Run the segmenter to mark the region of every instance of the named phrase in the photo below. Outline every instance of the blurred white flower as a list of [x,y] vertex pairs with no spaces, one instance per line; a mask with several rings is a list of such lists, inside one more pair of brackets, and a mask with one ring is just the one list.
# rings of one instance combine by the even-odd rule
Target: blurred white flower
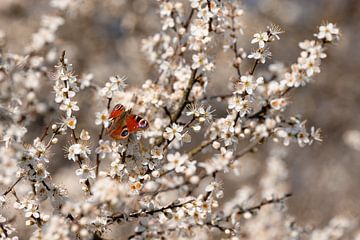
[[82,164],[80,169],[78,169],[75,171],[76,175],[80,177],[80,181],[83,182],[89,179],[95,179],[96,177],[94,168],[89,167],[87,164]]
[[197,53],[199,54],[194,54],[192,57],[193,60],[192,69],[197,69],[202,67],[203,69],[207,71],[211,71],[212,70],[214,66],[213,63],[209,62],[209,61],[205,53]]
[[112,98],[113,96],[113,86],[110,82],[106,82],[105,87],[101,88],[99,91],[99,95],[107,98]]
[[126,88],[126,84],[125,82],[127,78],[124,76],[121,77],[117,75],[115,76],[113,76],[109,78],[109,79],[113,86],[113,90],[122,91]]
[[102,124],[106,129],[110,124],[108,117],[109,119],[109,113],[107,109],[106,109],[101,112],[96,112],[96,116],[95,123],[96,125],[100,125]]
[[100,158],[105,158],[106,154],[111,153],[112,151],[112,147],[110,146],[110,142],[107,140],[100,139],[99,141],[99,145],[98,146],[95,150],[95,153],[100,155]]
[[163,157],[163,149],[157,146],[156,146],[152,149],[151,150],[151,157],[157,159],[161,160]]
[[74,162],[79,160],[78,157],[79,156],[83,157],[84,158],[88,158],[88,156],[91,152],[91,151],[85,144],[75,143],[76,144],[72,144],[68,149],[68,159],[74,161]]
[[229,99],[229,103],[228,107],[229,109],[233,109],[237,112],[239,112],[241,117],[245,116],[245,114],[249,113],[251,110],[250,102],[246,99],[244,99],[239,96],[236,96],[236,95]]
[[343,135],[343,139],[345,143],[346,144],[350,147],[354,149],[355,150],[360,151],[360,131],[358,130],[347,130]]
[[174,153],[176,154],[168,154],[167,157],[168,163],[166,164],[166,168],[167,170],[171,170],[175,169],[175,170],[177,173],[182,172],[185,170],[184,164],[188,161],[188,156],[186,155],[182,155],[178,152]]
[[267,58],[270,58],[272,54],[271,53],[268,49],[262,49],[255,51],[248,55],[249,60],[250,59],[254,59],[257,60],[263,64],[265,63]]
[[331,42],[338,39],[340,34],[339,30],[336,26],[336,25],[332,23],[327,23],[329,24],[321,25],[319,28],[319,33],[315,34],[315,36],[319,39],[320,39],[327,40],[325,41]]
[[88,141],[90,138],[89,132],[83,129],[82,130],[80,134],[80,139],[84,141]]

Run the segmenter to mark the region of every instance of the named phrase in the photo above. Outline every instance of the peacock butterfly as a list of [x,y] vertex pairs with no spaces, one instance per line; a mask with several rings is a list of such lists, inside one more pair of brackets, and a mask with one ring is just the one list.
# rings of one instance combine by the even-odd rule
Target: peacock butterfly
[[109,116],[109,120],[111,123],[107,130],[107,132],[113,139],[117,140],[126,139],[131,133],[147,129],[149,126],[148,121],[137,115],[131,113],[131,109],[127,110],[125,108],[122,104],[118,104],[114,106],[114,107]]

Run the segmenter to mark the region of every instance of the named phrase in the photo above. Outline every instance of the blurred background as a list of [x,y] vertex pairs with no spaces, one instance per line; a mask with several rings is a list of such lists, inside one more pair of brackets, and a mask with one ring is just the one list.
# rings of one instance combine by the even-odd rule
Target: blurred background
[[[289,201],[289,210],[299,224],[308,224],[319,226],[326,224],[332,216],[341,215],[359,218],[360,210],[360,103],[359,67],[360,63],[360,1],[354,0],[244,0],[243,5],[245,12],[243,19],[244,36],[238,42],[248,52],[252,50],[250,42],[253,33],[264,29],[273,22],[286,31],[281,37],[281,41],[271,45],[272,57],[271,63],[281,61],[288,65],[295,63],[300,51],[297,43],[305,39],[311,39],[318,26],[325,21],[335,22],[342,31],[341,41],[334,46],[329,46],[328,56],[322,64],[321,72],[314,83],[291,93],[292,104],[288,110],[290,114],[302,114],[309,124],[322,128],[324,142],[303,149],[294,144],[289,149],[285,159],[288,167],[290,188],[294,195]],[[77,73],[93,73],[95,82],[102,86],[111,75],[127,75],[129,87],[139,86],[147,79],[156,79],[157,73],[147,61],[141,51],[141,40],[159,31],[160,26],[156,1],[94,0],[84,1],[80,9],[68,13],[65,25],[60,28],[57,44],[59,53],[64,48]],[[22,54],[23,49],[31,40],[31,34],[37,31],[42,14],[56,13],[45,0],[0,0],[0,29],[7,34],[7,51]],[[217,89],[217,93],[228,93],[230,89],[222,83],[236,74],[229,64],[232,54],[221,51],[214,51],[217,69],[210,77],[209,96]],[[100,109],[101,103],[97,106],[91,106],[86,99],[95,96],[90,89],[80,93],[80,110],[79,117],[83,128],[94,125],[94,114],[88,114]],[[60,152],[54,156],[56,160],[51,162],[50,167],[64,185],[71,181],[61,177],[70,168],[76,167],[64,158],[64,154]],[[244,184],[250,184],[257,177],[248,172],[239,178],[232,175],[224,175],[226,187],[228,183],[235,188],[225,189],[226,197],[232,197],[232,191]],[[43,116],[33,121],[34,131],[26,135],[29,141],[41,133],[51,118],[57,118],[56,114],[52,116]],[[267,153],[275,144],[269,143],[261,147],[258,153],[249,157],[256,162],[256,166],[261,169],[265,162]],[[43,86],[44,90],[51,91],[51,81]],[[216,115],[221,117],[227,109],[217,110]],[[256,72],[261,73],[261,66]],[[245,64],[242,69],[247,69]]]

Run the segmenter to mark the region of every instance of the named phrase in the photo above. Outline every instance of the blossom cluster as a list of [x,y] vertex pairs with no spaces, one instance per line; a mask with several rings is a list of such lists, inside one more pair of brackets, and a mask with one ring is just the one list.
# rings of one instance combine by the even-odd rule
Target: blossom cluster
[[[141,50],[157,72],[155,79],[147,79],[140,87],[131,88],[126,77],[118,75],[110,76],[106,82],[93,82],[94,73],[85,73],[78,76],[65,51],[55,45],[57,29],[67,26],[67,10],[75,14],[83,14],[79,2],[52,0],[50,5],[61,12],[55,16],[43,16],[40,29],[33,35],[33,40],[22,56],[1,51],[0,72],[0,91],[6,102],[0,109],[1,118],[0,135],[4,143],[0,147],[0,187],[5,190],[0,196],[0,207],[13,209],[0,214],[0,239],[18,239],[23,230],[11,220],[18,213],[31,234],[30,239],[98,239],[119,238],[113,228],[133,222],[129,239],[208,238],[213,235],[228,239],[242,239],[244,235],[251,239],[299,239],[304,236],[310,239],[340,239],[355,229],[356,221],[338,216],[334,218],[322,229],[310,229],[306,226],[300,226],[287,211],[286,199],[292,196],[288,181],[288,171],[284,159],[287,153],[286,146],[293,142],[303,147],[322,140],[319,129],[313,126],[307,129],[306,121],[299,116],[289,116],[284,113],[290,102],[289,93],[314,81],[325,58],[327,47],[339,40],[340,34],[335,24],[327,23],[320,26],[313,39],[298,43],[301,50],[296,62],[287,67],[282,63],[269,64],[270,58],[275,56],[270,47],[278,42],[284,31],[275,24],[253,34],[253,39],[245,40],[256,48],[250,52],[239,46],[246,27],[241,18],[246,13],[237,1],[195,0],[188,1],[159,0],[160,31],[142,41]],[[271,141],[277,143],[268,156],[257,186],[241,185],[232,198],[225,198],[226,185],[222,181],[222,173],[243,176],[247,169],[242,165],[244,156],[257,151],[264,144]],[[235,72],[226,84],[231,85],[231,91],[224,95],[209,95],[207,90],[209,83],[215,80],[212,73],[217,71],[214,50],[230,51],[233,59],[227,59]],[[66,169],[66,175],[78,176],[72,187],[80,185],[80,190],[73,197],[55,178],[51,168],[57,147],[61,150],[71,168]],[[54,115],[42,135],[27,143],[25,136],[31,129],[33,116],[44,116],[48,113]],[[127,123],[135,115],[133,124],[138,124],[143,117],[150,126],[143,132]],[[129,128],[126,137],[112,138],[109,129]],[[45,100],[40,97],[43,85],[47,85],[54,90]],[[95,97],[86,99],[87,105],[81,102],[80,94],[93,90]],[[124,109],[116,118],[112,109],[120,103]],[[80,115],[80,111],[90,106],[94,110]],[[220,49],[214,49],[214,43],[222,40]],[[58,56],[58,62],[54,68],[54,55]],[[249,63],[251,67],[246,71],[244,63]],[[90,127],[85,125],[88,119],[92,119]],[[257,71],[261,64],[265,71]]]

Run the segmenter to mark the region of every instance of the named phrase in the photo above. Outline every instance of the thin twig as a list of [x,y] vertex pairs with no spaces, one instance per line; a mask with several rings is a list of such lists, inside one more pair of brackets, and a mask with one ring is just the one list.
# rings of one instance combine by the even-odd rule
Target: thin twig
[[14,187],[20,182],[23,177],[24,176],[20,176],[6,191],[1,195],[5,196],[10,192],[11,192]]
[[191,150],[190,150],[188,154],[190,158],[191,157],[192,157],[203,150],[205,148],[211,144],[215,141],[219,139],[217,138],[213,139],[212,139],[204,141],[202,143]]
[[[212,25],[213,19],[214,18],[210,17],[208,23],[208,31],[211,32],[213,31]],[[211,12],[211,2],[208,0],[207,1],[207,3],[208,11]]]
[[193,69],[195,70],[192,70],[191,76],[187,86],[185,90],[184,95],[180,102],[179,107],[177,110],[171,117],[172,122],[176,122],[181,115],[181,114],[185,107],[188,101],[189,96],[196,79],[196,77],[197,69]]
[[240,151],[240,152],[236,154],[230,162],[231,163],[235,161],[243,156],[247,153],[251,151],[257,146],[258,142],[255,141],[251,143]]
[[75,129],[72,129],[72,135],[74,139],[75,143],[77,143],[79,139],[76,135]]
[[54,130],[53,129],[53,133],[48,142],[46,146],[46,149],[49,149],[51,145],[53,139],[60,133],[59,131],[62,127],[63,129],[64,124],[63,124],[57,128]]
[[250,75],[253,75],[257,66],[259,62],[259,60],[255,60],[255,61],[252,68],[249,72]]
[[[62,54],[60,58],[60,62],[65,70],[66,72],[67,70],[67,64],[65,62],[65,49],[62,53]],[[77,143],[79,138],[76,135],[75,129],[72,129],[72,135],[74,139],[75,143]],[[68,80],[67,77],[65,81],[64,79],[64,82],[65,88],[68,88]],[[66,98],[68,98],[68,92],[65,91],[64,93]]]
[[207,100],[206,101],[212,100],[216,99],[215,100],[219,98],[223,100],[224,99],[232,97],[234,95],[231,93],[227,94],[223,94],[210,96],[205,96],[199,99],[198,101],[203,101]]
[[152,210],[142,210],[128,214],[120,213],[122,214],[115,214],[109,217],[109,222],[110,224],[117,221],[122,221],[120,220],[127,218],[125,217],[135,218],[142,217],[140,216],[152,215],[159,212],[162,212],[168,209],[172,209],[184,206],[185,205],[194,201],[194,198],[183,203],[175,204],[171,204],[167,206],[160,208]]
[[192,8],[190,13],[186,21],[183,25],[183,27],[187,30],[190,23],[190,22],[195,10],[193,9],[195,8]]
[[[238,51],[237,40],[236,36],[235,21],[234,19],[235,13],[234,14],[235,8],[232,8],[231,24],[232,26],[231,28],[233,36],[234,36],[233,50],[235,55],[235,60],[236,62],[238,57],[239,59],[240,55]],[[239,77],[240,80],[241,76],[240,64],[236,63],[233,65],[236,69],[237,73]]]
[[257,205],[247,208],[240,208],[238,209],[240,210],[235,213],[239,215],[249,212],[251,213],[257,210],[259,210],[264,206],[271,204],[279,203],[292,196],[292,193],[288,193],[283,196],[278,198],[273,198],[268,200],[264,200]]
[[41,143],[43,141],[48,134],[48,131],[51,125],[52,121],[52,118],[49,123],[46,127],[43,134],[40,139]]
[[[177,185],[163,189],[159,189],[155,191],[141,193],[140,195],[156,195],[160,193],[165,192],[176,190],[184,186],[189,185],[193,185],[192,189],[188,193],[192,193],[199,185],[202,180],[210,176],[206,173],[204,173],[200,178],[199,182],[196,184],[192,184],[190,180],[188,180],[183,183],[181,183]],[[253,142],[241,150],[240,152],[233,156],[232,160],[228,163],[230,164],[236,161],[247,153],[254,149],[254,147],[259,143],[257,142]],[[166,176],[166,175],[175,171],[176,170],[172,169],[162,173],[159,178]],[[214,177],[219,171],[218,172],[217,170],[212,173]],[[198,161],[197,164],[199,163]]]
[[163,108],[166,114],[170,120],[171,122],[171,114],[167,107],[165,105]]
[[[176,110],[174,114],[171,115],[171,123],[166,127],[170,127],[172,123],[175,123],[180,117],[186,105],[187,105],[189,96],[194,84],[196,81],[196,77],[197,69],[195,69],[193,70],[187,86],[185,90],[182,98],[180,101],[178,109]],[[163,136],[162,136],[158,142],[157,141],[156,145],[159,146],[164,143],[165,139]]]
[[[197,118],[193,117],[191,120],[184,124],[183,129],[185,129],[191,125],[195,120]],[[176,138],[174,137],[173,139],[169,140],[167,140],[163,148],[164,149],[166,149],[170,143],[174,141]]]
[[[100,158],[100,153],[97,153],[96,156],[96,177],[98,177],[99,170],[101,161]],[[103,123],[101,129],[98,140],[98,147],[99,145],[100,140],[102,140],[105,129],[105,127]],[[107,110],[109,111],[111,104],[112,98],[108,98],[107,106]]]

